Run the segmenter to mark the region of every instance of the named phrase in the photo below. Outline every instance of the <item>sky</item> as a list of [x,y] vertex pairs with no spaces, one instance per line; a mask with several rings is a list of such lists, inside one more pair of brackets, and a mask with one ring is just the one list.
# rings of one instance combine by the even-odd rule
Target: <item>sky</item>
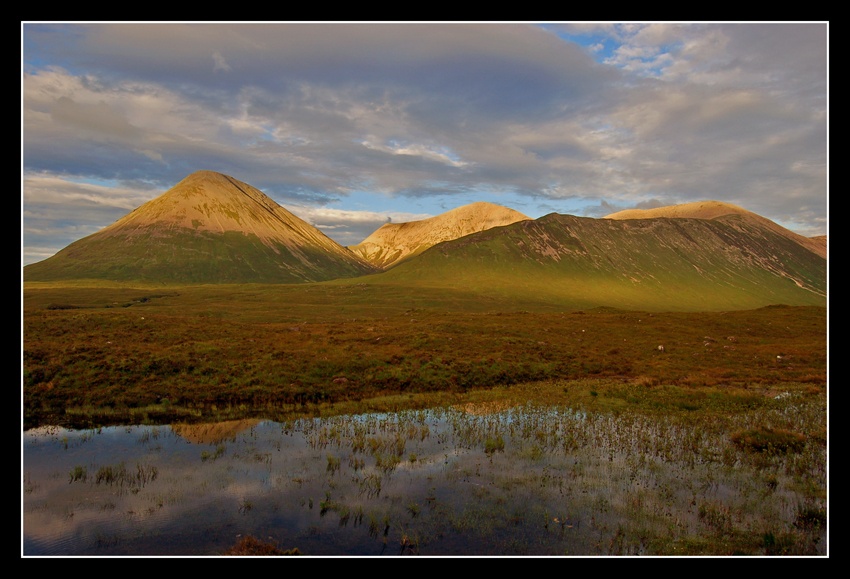
[[495,202],[535,218],[554,212],[598,219],[619,210],[713,200],[735,204],[805,236],[828,235],[828,22],[21,22],[21,265],[46,259],[73,242],[101,230],[198,170],[220,171],[253,186],[342,245],[356,245],[384,223],[424,219],[476,201]]

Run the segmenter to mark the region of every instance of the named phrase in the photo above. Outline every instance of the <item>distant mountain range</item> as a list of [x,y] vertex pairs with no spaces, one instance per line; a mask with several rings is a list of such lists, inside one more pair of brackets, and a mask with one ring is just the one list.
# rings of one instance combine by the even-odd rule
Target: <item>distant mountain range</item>
[[50,281],[83,278],[171,283],[296,283],[350,279],[378,285],[387,284],[446,289],[500,297],[523,296],[575,308],[602,306],[655,310],[716,310],[753,308],[771,304],[826,305],[826,239],[802,237],[765,218],[734,205],[709,201],[645,210],[622,211],[600,219],[552,214],[534,220],[511,209],[488,203],[474,203],[425,220],[382,226],[359,244],[346,249],[247,184],[220,173],[199,171],[103,230],[73,243],[52,257],[24,268],[24,281]]

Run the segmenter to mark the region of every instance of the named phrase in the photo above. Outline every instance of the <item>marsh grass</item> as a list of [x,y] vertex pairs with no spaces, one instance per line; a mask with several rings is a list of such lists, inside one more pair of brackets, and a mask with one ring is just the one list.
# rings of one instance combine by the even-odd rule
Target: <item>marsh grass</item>
[[[513,469],[501,479],[498,464],[484,477],[472,462],[462,466],[446,458],[445,479],[471,485],[467,493],[476,500],[449,508],[431,492],[424,496],[429,511],[416,510],[415,520],[436,508],[455,534],[499,541],[512,527],[527,525],[527,514],[535,512],[540,498],[556,496],[569,504],[572,512],[539,512],[541,529],[562,539],[582,537],[569,551],[619,555],[652,554],[674,555],[739,554],[815,554],[826,520],[822,491],[825,487],[825,447],[821,441],[808,439],[793,452],[760,453],[738,443],[732,433],[743,432],[753,424],[783,424],[816,429],[823,419],[821,397],[802,388],[782,401],[768,397],[763,404],[746,404],[736,413],[720,418],[711,403],[696,410],[680,409],[661,417],[653,404],[647,413],[577,411],[529,402],[492,415],[478,416],[447,409],[433,411],[450,425],[450,445],[460,449],[493,448],[497,439],[507,460],[521,462],[520,473]],[[414,414],[401,413],[390,421],[377,423],[359,419],[341,427],[346,420],[323,427],[345,430],[353,424],[372,424],[374,438],[386,437],[386,445]],[[504,540],[514,552],[533,553],[536,548],[516,538]],[[518,500],[529,506],[522,515],[505,507]],[[407,502],[408,514],[413,515],[412,506],[419,502]],[[805,496],[806,506],[794,502]]]
[[[116,465],[104,465],[99,468],[94,476],[95,484],[100,484],[124,486],[136,491],[150,482],[154,481],[158,476],[158,469],[156,466],[144,464],[137,464],[135,468],[129,468],[122,462]],[[76,467],[72,473],[72,482],[79,481],[83,482],[88,478],[84,469],[81,473]],[[81,478],[77,475],[82,474]]]
[[[301,553],[371,553],[373,548],[385,554],[650,555],[822,555],[826,548],[826,440],[811,435],[793,452],[758,452],[734,442],[732,434],[761,429],[818,434],[824,426],[826,396],[803,385],[785,384],[784,396],[770,396],[720,412],[710,402],[693,411],[677,407],[678,391],[660,389],[653,403],[638,411],[581,409],[530,400],[497,403],[476,392],[476,400],[449,407],[395,412],[300,418],[251,428],[228,440],[229,452],[199,467],[224,478],[210,480],[202,494],[235,485],[241,497],[233,509],[245,534],[258,533],[299,548]],[[126,509],[120,502],[139,469],[116,464],[87,466],[88,478],[74,481],[75,486],[126,483],[109,497],[114,512]],[[136,485],[140,498],[161,516],[170,509],[185,509],[187,496],[173,496],[159,476],[153,490]],[[294,467],[279,437],[302,440],[305,464]],[[304,525],[302,532],[274,530],[293,508]],[[564,393],[564,388],[587,392],[586,387],[560,383],[528,390]],[[620,385],[595,384],[600,399],[614,398]],[[255,489],[233,478],[243,468],[256,483]],[[415,462],[390,453],[399,445],[404,438],[406,456],[417,455]],[[489,455],[482,450],[499,439],[501,449]],[[121,549],[127,539],[117,540],[99,549]],[[26,476],[30,487],[43,487],[45,481]],[[151,435],[127,434],[135,440],[154,440]],[[278,444],[270,460],[257,460]],[[83,472],[72,465],[63,473]],[[98,484],[90,472],[103,474]],[[137,464],[162,467],[138,459]],[[98,441],[96,433],[85,444]]]
[[79,481],[85,482],[88,477],[87,470],[86,466],[78,465],[73,468],[69,474],[69,483]]
[[226,445],[222,444],[218,444],[213,452],[207,450],[203,450],[200,455],[202,461],[215,460],[221,457],[225,454],[226,450]]

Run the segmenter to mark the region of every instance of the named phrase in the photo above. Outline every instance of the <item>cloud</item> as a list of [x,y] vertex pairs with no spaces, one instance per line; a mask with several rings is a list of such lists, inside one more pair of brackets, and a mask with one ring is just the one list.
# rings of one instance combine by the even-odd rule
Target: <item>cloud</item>
[[214,51],[212,55],[214,63],[213,69],[215,73],[221,71],[226,72],[230,72],[231,68],[219,51]]
[[143,184],[138,183],[133,186],[123,186],[117,183],[101,184],[71,181],[47,174],[24,174],[22,181],[22,215],[23,265],[46,259],[74,241],[92,234],[117,220],[160,193]]
[[[727,201],[807,231],[825,231],[827,202],[827,28],[826,24],[595,23],[538,26],[524,23],[143,23],[23,24],[22,145],[26,210],[37,200],[33,176],[52,177],[54,195],[70,194],[68,211],[79,216],[79,183],[142,184],[146,193],[164,192],[194,170],[217,170],[254,185],[286,207],[339,208],[382,214],[429,214],[476,200],[511,200],[511,204],[591,214],[607,204],[618,209],[652,201],[676,203],[708,199]],[[322,221],[328,232],[346,231],[349,216],[339,214],[340,222]],[[94,211],[85,223],[99,222],[112,212]],[[71,222],[57,203],[55,223]],[[25,244],[52,245],[29,236]],[[127,200],[119,189],[115,209]],[[49,229],[46,213],[41,212],[43,230]]]
[[362,144],[366,147],[373,150],[379,151],[393,155],[405,155],[413,157],[419,157],[428,161],[433,161],[454,167],[462,167],[468,164],[460,160],[449,151],[444,148],[442,150],[430,148],[426,145],[418,144],[412,144],[402,145],[397,143],[393,143],[386,145],[375,143],[365,140]]
[[380,227],[386,223],[402,223],[426,219],[435,215],[418,213],[361,211],[336,209],[324,207],[314,207],[294,205],[287,207],[293,214],[321,230],[345,247],[358,244]]

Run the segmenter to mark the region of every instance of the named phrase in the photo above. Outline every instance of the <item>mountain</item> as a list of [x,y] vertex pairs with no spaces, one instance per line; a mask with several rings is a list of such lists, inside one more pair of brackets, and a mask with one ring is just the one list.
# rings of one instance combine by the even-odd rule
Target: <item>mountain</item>
[[827,258],[827,235],[819,235],[808,238],[817,248],[816,254],[817,253]]
[[376,286],[394,286],[405,296],[415,296],[429,290],[466,292],[483,301],[496,298],[512,304],[545,303],[564,310],[605,306],[631,310],[700,311],[748,309],[777,304],[826,306],[826,238],[804,238],[765,218],[734,205],[710,201],[645,210],[620,211],[599,220],[555,213],[536,219],[492,203],[473,203],[425,220],[383,226],[355,247],[344,248],[249,185],[221,173],[200,170],[99,232],[72,243],[52,257],[24,268],[24,281],[83,279],[185,283],[293,283],[349,279]]
[[386,269],[412,257],[441,242],[455,239],[495,227],[507,225],[530,218],[517,211],[493,203],[477,202],[457,208],[424,220],[401,223],[386,223],[359,244],[348,247],[353,252],[373,265]]
[[599,219],[553,214],[443,242],[385,272],[369,277],[369,283],[448,289],[476,293],[483,299],[533,299],[567,309],[581,309],[601,306],[654,311],[718,311],[756,308],[773,304],[826,306],[826,258],[771,221],[743,212],[725,211],[709,218],[671,217]]
[[256,188],[227,175],[211,171],[198,171],[188,176],[167,191],[96,233],[76,241],[46,260],[26,266],[24,272],[25,281],[48,281],[64,279],[96,279],[188,283],[287,283],[308,282],[358,276],[376,271],[374,267],[282,207]]
[[685,218],[714,219],[731,215],[738,215],[748,221],[757,223],[774,231],[779,234],[800,244],[826,259],[826,236],[807,238],[782,227],[774,222],[759,215],[732,204],[718,201],[701,201],[649,209],[632,209],[620,211],[606,216],[607,219]]

